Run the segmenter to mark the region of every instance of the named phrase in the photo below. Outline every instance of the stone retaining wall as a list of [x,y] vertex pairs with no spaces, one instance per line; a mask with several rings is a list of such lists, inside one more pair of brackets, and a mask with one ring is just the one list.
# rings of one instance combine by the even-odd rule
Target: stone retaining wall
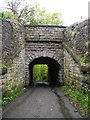
[[68,50],[64,49],[64,84],[67,85],[72,88],[79,90],[83,89],[81,88],[83,87],[88,89],[88,78],[87,74],[83,74],[81,71],[81,68],[79,64],[77,64],[77,63],[73,58],[67,51]]
[[2,28],[2,34],[3,34],[2,38],[2,42],[3,48],[2,46],[3,50],[2,48],[3,61],[7,62],[5,63],[12,62],[13,59],[18,56],[20,51],[22,50],[20,49],[24,49],[24,44],[23,46],[24,42],[24,31],[23,33],[24,29],[20,24],[11,22],[12,21],[3,20],[2,23],[3,27]]
[[88,40],[88,20],[86,20],[80,23],[76,23],[66,28],[66,30],[64,32],[64,38],[66,41],[77,55],[81,55],[80,54],[84,57],[84,53],[85,54],[87,50],[86,43]]
[[83,65],[87,64],[85,62],[86,56],[85,56],[87,52],[86,42],[88,41],[88,20],[86,20],[80,23],[76,23],[66,28],[66,30],[64,32],[64,37],[65,35],[63,46],[64,44],[64,74],[65,84],[68,85],[73,88],[80,89],[80,91],[82,87],[87,88],[88,90],[88,85],[89,75],[88,77],[87,73],[82,72],[81,69],[82,65]]
[[7,73],[5,74],[0,76],[0,77],[2,80],[2,92],[4,96],[5,94],[6,96],[7,92],[12,92],[10,91],[14,89],[12,88],[15,88],[16,86],[16,88],[20,86],[24,86],[25,74],[25,63],[24,65],[25,61],[25,57],[24,59],[25,55],[25,50],[23,49],[19,54],[19,56],[13,59],[13,61],[12,65],[8,68],[7,69]]
[[2,72],[2,21],[0,19],[0,76]]
[[2,49],[3,47],[2,52],[2,74],[0,76],[1,81],[0,84],[1,82],[3,96],[4,96],[10,93],[15,87],[18,88],[19,86],[23,86],[24,85],[25,75],[25,51],[24,44],[25,46],[24,35],[24,31],[23,33],[24,28],[20,25],[18,23],[14,23],[9,21],[4,20],[0,20],[2,21],[1,27],[2,25]]

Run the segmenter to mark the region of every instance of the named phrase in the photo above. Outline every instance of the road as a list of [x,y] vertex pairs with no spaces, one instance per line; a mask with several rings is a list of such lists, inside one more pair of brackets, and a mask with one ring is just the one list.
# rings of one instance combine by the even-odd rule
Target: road
[[[58,96],[55,92],[55,90],[50,88],[51,87],[45,86],[37,86],[37,87],[30,89],[27,90],[23,95],[18,98],[13,102],[9,105],[7,106],[3,112],[3,118],[67,118],[65,117],[70,118],[72,118],[74,114],[74,117],[79,118],[80,116],[78,112],[75,112],[75,108],[72,108],[72,106],[70,106],[69,101],[66,103],[64,103],[63,97],[60,98],[60,100]],[[60,93],[61,95],[62,97],[63,96],[62,93]],[[64,105],[67,104],[66,106]],[[71,108],[71,113],[70,111]]]

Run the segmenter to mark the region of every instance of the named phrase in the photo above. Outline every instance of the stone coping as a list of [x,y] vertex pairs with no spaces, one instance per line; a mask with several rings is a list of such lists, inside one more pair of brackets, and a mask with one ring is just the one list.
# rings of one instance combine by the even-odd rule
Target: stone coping
[[53,27],[62,28],[66,28],[66,26],[62,26],[52,25],[24,25],[24,27]]

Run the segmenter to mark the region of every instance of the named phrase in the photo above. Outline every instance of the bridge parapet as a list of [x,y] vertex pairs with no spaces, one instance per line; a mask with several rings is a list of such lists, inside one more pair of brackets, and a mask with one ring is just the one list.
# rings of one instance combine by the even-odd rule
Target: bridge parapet
[[38,26],[32,26],[26,25],[25,27],[24,25],[25,31],[25,40],[28,41],[37,41],[44,42],[42,41],[51,42],[49,41],[53,42],[53,41],[57,42],[61,42],[63,40],[64,36],[63,37],[63,32],[66,27],[64,26],[43,26],[45,25],[41,26],[40,25]]

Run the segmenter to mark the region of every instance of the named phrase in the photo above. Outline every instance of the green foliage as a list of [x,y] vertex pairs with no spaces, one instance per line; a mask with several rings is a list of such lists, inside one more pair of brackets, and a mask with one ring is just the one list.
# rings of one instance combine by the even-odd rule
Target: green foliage
[[81,64],[85,64],[85,59],[81,56],[83,55],[79,55],[77,59],[78,59],[78,60]]
[[11,13],[6,11],[7,12],[1,12],[0,14],[0,18],[5,19],[9,18],[11,15]]
[[18,20],[18,16],[17,15],[7,11],[3,12],[0,13],[0,18],[3,19],[10,19],[12,22],[14,34],[14,37],[16,35],[17,37],[18,29],[18,25],[15,24],[15,20]]
[[[81,56],[83,55],[79,55],[77,58],[77,60],[82,64],[80,65],[90,66],[90,62],[86,61],[87,60],[83,57]],[[85,54],[86,56],[88,54],[88,50]]]
[[26,5],[24,8],[22,13],[21,14],[19,18],[21,23],[24,24],[31,24],[32,22],[32,26],[34,24],[36,24],[35,16],[35,12],[33,11],[35,11],[33,7],[31,7],[31,8]]
[[14,20],[18,18],[16,14],[14,16],[11,12],[5,11],[0,13],[0,18],[5,19],[9,19]]
[[[14,89],[10,91],[9,96],[7,93],[7,96],[6,96],[1,99],[0,100],[0,104],[2,104],[2,106],[5,106],[6,104],[11,102],[12,101],[21,94],[22,94],[22,93],[24,90],[24,88],[20,87],[17,88],[16,86]],[[7,89],[8,89],[8,88],[7,87]]]
[[[56,13],[56,12],[51,14],[48,12],[43,8],[41,9],[39,4],[36,3],[35,8],[34,6],[34,11],[32,15],[33,15],[33,22],[31,21],[32,19],[29,19],[28,23],[29,21],[29,24],[33,24],[36,25],[34,24],[39,25],[43,25],[41,24],[50,25],[63,25],[63,20],[61,14],[62,13]],[[31,18],[31,16],[27,16],[30,17]]]
[[2,66],[2,68],[9,68],[10,66],[10,64],[8,63],[3,63]]
[[63,20],[61,14],[62,13],[53,13],[51,14],[48,12],[43,8],[41,9],[39,4],[36,3],[34,7],[32,7],[30,13],[29,10],[30,8],[27,6],[25,7],[22,15],[22,20],[23,24],[39,25],[45,24],[46,25],[63,25]]
[[86,45],[87,49],[90,43],[89,39],[88,41],[87,39]]
[[[63,20],[60,21],[61,17],[61,13],[52,13],[51,16],[51,22],[50,20],[51,25],[63,25]],[[50,18],[49,17],[49,19],[50,19]]]
[[87,115],[88,113],[88,102],[89,102],[88,98],[88,94],[82,94],[84,93],[77,91],[79,90],[73,90],[67,86],[64,86],[60,89],[66,94],[64,95],[68,95],[73,102],[75,103],[73,104],[76,104],[82,109],[81,112]]
[[[46,25],[61,25],[62,27],[63,23],[63,19],[61,13],[57,13],[57,12],[52,13],[52,14],[48,12],[43,8],[41,9],[39,4],[36,3],[34,7],[29,6],[26,4],[24,8],[20,11],[18,12],[17,10],[19,9],[14,9],[17,11],[13,12],[13,7],[11,6],[7,6],[10,7],[11,12],[5,11],[6,12],[1,12],[0,14],[0,18],[7,19],[9,18],[10,19],[14,21],[15,20],[16,20],[20,23],[24,24],[39,25],[45,24]],[[17,3],[13,4],[14,5]],[[18,14],[19,13],[21,14]]]
[[72,38],[73,37],[74,37],[77,32],[77,31],[78,30],[74,29],[69,31]]
[[33,70],[33,77],[34,83],[39,82],[47,82],[48,78],[47,79],[48,70],[48,66],[44,64],[36,64],[38,65],[34,65]]

